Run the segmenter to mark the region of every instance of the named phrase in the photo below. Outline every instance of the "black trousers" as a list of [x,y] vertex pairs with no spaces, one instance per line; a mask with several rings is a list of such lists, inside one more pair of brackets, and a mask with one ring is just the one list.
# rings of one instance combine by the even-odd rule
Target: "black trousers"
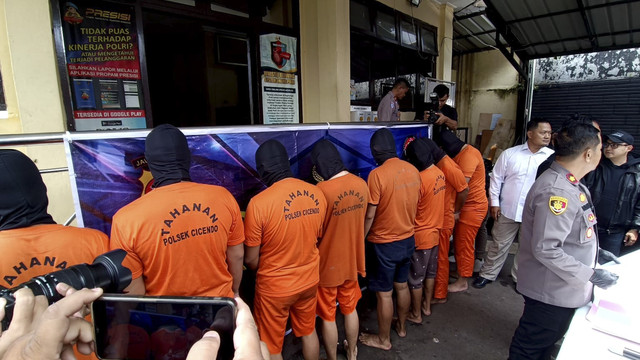
[[574,308],[565,308],[544,303],[524,296],[525,304],[524,310],[518,326],[512,339],[509,351],[509,360],[532,359],[549,359],[553,346],[566,332],[576,309]]
[[611,251],[614,255],[619,256],[621,252],[625,235],[626,232],[623,232],[607,234],[606,232],[599,229],[598,232],[599,247],[605,250]]

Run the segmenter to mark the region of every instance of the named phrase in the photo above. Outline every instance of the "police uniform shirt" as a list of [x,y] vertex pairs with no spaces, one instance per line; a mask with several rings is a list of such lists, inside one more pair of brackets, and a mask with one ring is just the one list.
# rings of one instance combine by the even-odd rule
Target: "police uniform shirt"
[[589,280],[595,267],[598,247],[595,214],[588,189],[558,163],[554,162],[549,170],[540,176],[531,189],[526,199],[521,228],[522,236],[518,255],[517,288],[522,294],[533,299],[552,305],[570,308],[582,307],[591,300],[593,285]]
[[390,91],[382,98],[377,110],[378,116],[378,121],[382,121],[386,122],[399,120],[399,112],[398,114],[399,107],[398,103],[394,96],[393,92]]

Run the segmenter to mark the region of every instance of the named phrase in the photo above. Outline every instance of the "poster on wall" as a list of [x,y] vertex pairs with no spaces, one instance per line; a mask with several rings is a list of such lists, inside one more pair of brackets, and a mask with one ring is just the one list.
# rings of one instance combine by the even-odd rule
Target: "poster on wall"
[[263,124],[292,124],[299,123],[299,95],[297,71],[297,38],[276,34],[266,34],[260,36],[261,91],[262,98]]
[[265,71],[262,76],[262,99],[264,124],[286,124],[299,123],[298,104],[297,75],[269,71]]
[[71,101],[73,121],[73,130],[80,131],[95,130],[138,129],[146,127],[146,116],[144,105],[139,49],[134,6],[94,0],[74,0],[72,1],[60,1],[60,14],[66,70],[71,88]]

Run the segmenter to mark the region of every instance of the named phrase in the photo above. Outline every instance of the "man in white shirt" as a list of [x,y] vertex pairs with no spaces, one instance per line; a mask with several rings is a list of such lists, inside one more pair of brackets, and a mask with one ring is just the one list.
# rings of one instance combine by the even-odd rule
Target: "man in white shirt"
[[525,201],[528,193],[535,180],[538,166],[552,154],[553,150],[547,147],[550,141],[552,131],[550,123],[542,119],[533,119],[527,125],[527,143],[512,147],[501,153],[494,167],[490,177],[490,214],[495,220],[492,232],[493,241],[489,243],[484,263],[477,277],[471,285],[480,289],[496,279],[508,256],[509,249],[519,230]]

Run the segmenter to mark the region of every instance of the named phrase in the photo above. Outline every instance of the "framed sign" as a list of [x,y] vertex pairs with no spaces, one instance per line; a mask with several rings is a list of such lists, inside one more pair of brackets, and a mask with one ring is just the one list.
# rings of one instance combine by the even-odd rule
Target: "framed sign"
[[263,121],[264,124],[296,124],[300,122],[299,109],[299,84],[297,72],[297,41],[295,37],[277,34],[260,35],[261,92]]
[[67,122],[68,130],[75,131],[129,129],[137,129],[146,128],[148,123],[147,108],[145,99],[146,85],[143,81],[143,69],[141,65],[141,43],[138,28],[138,12],[134,5],[93,0],[76,0],[68,1],[56,0],[54,4],[54,23],[57,55],[63,88],[63,94],[67,111]]

